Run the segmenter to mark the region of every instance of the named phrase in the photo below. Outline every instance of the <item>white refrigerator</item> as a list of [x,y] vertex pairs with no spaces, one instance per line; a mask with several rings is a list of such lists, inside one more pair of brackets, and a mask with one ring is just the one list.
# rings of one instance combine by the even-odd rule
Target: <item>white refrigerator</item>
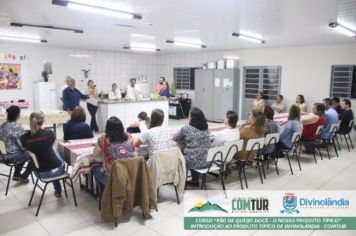
[[43,110],[53,110],[57,109],[57,97],[56,86],[55,82],[36,82],[35,85],[34,102],[34,107],[36,111]]

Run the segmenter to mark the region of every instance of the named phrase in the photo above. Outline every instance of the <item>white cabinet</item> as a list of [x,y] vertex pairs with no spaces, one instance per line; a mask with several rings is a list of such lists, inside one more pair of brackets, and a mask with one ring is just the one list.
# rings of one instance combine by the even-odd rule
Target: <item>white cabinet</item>
[[56,84],[53,82],[36,82],[35,84],[34,99],[34,106],[35,110],[48,110],[57,109],[57,101]]

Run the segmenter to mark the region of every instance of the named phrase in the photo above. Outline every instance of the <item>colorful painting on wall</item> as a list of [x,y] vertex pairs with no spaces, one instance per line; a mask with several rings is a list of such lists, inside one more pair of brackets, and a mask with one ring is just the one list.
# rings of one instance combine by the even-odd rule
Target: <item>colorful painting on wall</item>
[[0,90],[2,90],[21,89],[21,65],[19,64],[14,64],[0,63]]

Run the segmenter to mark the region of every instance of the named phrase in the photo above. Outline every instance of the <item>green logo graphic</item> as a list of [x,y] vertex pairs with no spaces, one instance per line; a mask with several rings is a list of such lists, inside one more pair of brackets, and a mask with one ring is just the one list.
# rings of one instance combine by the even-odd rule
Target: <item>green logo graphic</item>
[[188,211],[191,212],[202,212],[215,211],[219,211],[228,213],[228,211],[227,211],[223,208],[217,204],[213,204],[208,201],[209,202],[204,203],[199,201],[200,202],[196,202],[195,207],[192,208]]

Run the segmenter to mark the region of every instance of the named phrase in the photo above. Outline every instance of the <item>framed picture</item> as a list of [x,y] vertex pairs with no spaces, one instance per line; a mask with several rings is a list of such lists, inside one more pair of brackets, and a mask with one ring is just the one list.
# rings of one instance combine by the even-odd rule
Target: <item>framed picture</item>
[[20,64],[0,63],[0,90],[4,90],[21,89],[21,66]]

